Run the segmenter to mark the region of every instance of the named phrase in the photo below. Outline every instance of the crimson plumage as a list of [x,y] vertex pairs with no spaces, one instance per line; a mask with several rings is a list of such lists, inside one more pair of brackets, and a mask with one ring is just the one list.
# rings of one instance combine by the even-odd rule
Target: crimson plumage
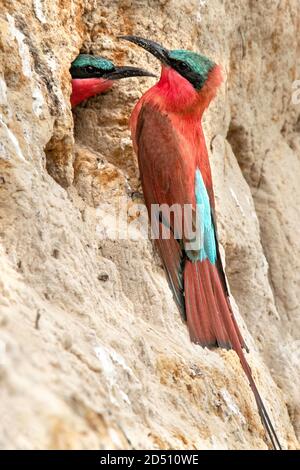
[[[164,265],[174,298],[183,317],[187,322],[191,340],[204,347],[218,346],[236,351],[255,397],[261,418],[274,448],[281,448],[272,424],[258,391],[244,353],[245,344],[232,311],[226,279],[218,246],[214,196],[210,165],[201,122],[203,113],[215,95],[222,80],[220,67],[202,56],[186,51],[168,51],[158,44],[151,41],[133,36],[125,36],[124,38],[143,47],[160,59],[162,63],[162,69],[160,81],[144,94],[134,109],[131,119],[132,136],[134,148],[137,154],[143,191],[152,227],[162,231],[168,225],[170,238],[158,237],[156,244]],[[186,216],[184,210],[166,221],[163,211],[153,216],[152,205],[178,206],[182,208],[186,205],[191,207],[192,226],[197,225],[197,216],[200,212],[200,225],[202,236],[202,246],[196,249],[190,248],[185,233],[181,239],[177,235],[175,219],[181,217],[182,227],[186,226]],[[179,62],[186,58],[184,66]]]
[[[160,82],[146,93],[135,108],[131,121],[132,133],[135,147],[137,151],[142,183],[146,204],[150,215],[152,204],[166,204],[170,207],[175,204],[192,206],[196,211],[195,178],[196,170],[199,169],[208,194],[212,213],[214,209],[214,198],[210,166],[204,136],[200,123],[203,112],[209,101],[207,97],[212,98],[221,80],[220,68],[217,66],[211,71],[206,84],[201,93],[206,99],[202,99],[190,83],[170,67],[163,66]],[[180,307],[184,306],[184,312],[192,340],[204,346],[218,345],[224,347],[231,348],[236,335],[240,344],[244,345],[230,308],[225,278],[219,253],[215,264],[207,260],[194,262],[186,256],[183,250],[173,252],[168,245],[175,244],[171,229],[171,240],[159,240],[157,244],[172,286],[178,286],[176,298],[181,298]],[[178,276],[182,266],[182,283],[178,285]]]
[[70,99],[72,108],[74,107],[84,100],[96,95],[103,93],[108,90],[113,86],[113,82],[114,81],[100,78],[83,78],[85,79],[77,78],[72,79],[72,91]]

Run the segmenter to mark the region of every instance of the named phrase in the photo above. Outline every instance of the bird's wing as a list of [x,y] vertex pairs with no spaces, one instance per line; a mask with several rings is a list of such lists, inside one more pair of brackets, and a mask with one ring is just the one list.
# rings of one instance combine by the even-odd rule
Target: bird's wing
[[[163,262],[174,297],[183,317],[187,319],[192,339],[204,346],[218,344],[224,347],[232,347],[225,323],[230,315],[230,324],[236,332],[242,345],[244,344],[230,307],[227,285],[218,246],[213,206],[214,202],[212,186],[206,187],[200,171],[195,162],[188,157],[187,151],[168,116],[148,104],[144,104],[141,109],[137,121],[135,140],[137,145],[140,172],[145,200],[159,252]],[[174,218],[168,218],[162,210],[157,217],[151,209],[155,204],[171,206],[177,203],[179,212],[185,203],[197,208],[192,215],[192,228],[199,227],[200,237],[200,245],[190,245],[184,236],[177,233],[178,225],[174,224]],[[162,236],[166,228],[170,229],[166,237]],[[178,216],[183,226],[183,213]],[[205,180],[210,181],[208,168]],[[193,222],[198,212],[198,220]]]
[[193,189],[194,181],[194,171],[190,166],[190,162],[184,158],[180,152],[181,145],[180,136],[176,133],[168,116],[162,113],[154,107],[148,104],[144,104],[139,114],[137,123],[135,139],[138,147],[138,157],[142,183],[145,190],[146,203],[167,204],[171,206],[175,202],[182,205],[194,203],[194,193]]
[[[167,115],[162,114],[151,105],[144,104],[140,111],[137,122],[135,140],[137,145],[140,173],[144,196],[150,219],[153,233],[161,233],[169,229],[166,239],[162,236],[156,237],[156,244],[163,262],[174,297],[182,315],[185,319],[185,312],[183,288],[183,273],[184,255],[181,241],[175,237],[181,238],[176,231],[176,225],[173,220],[178,216],[179,222],[177,226],[181,225],[182,218],[181,211],[183,205],[191,202],[191,188],[193,184],[187,176],[190,171],[186,162],[179,153],[180,143]],[[163,210],[158,214],[153,212],[153,205],[161,205],[165,204],[169,207],[176,203],[173,207],[175,215],[168,216]]]

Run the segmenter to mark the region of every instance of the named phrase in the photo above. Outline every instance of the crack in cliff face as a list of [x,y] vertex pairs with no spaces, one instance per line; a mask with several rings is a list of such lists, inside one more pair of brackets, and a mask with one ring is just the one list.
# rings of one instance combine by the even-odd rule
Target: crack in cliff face
[[[259,192],[264,183],[264,168],[270,149],[265,150],[264,154],[258,162],[253,163],[247,154],[253,155],[253,149],[251,149],[251,140],[249,137],[250,132],[246,130],[244,126],[240,125],[236,125],[234,121],[231,121],[227,135],[227,139],[231,146],[242,173],[250,188],[253,199],[254,205]],[[273,293],[275,305],[276,305],[276,289],[272,278],[272,274],[269,269],[267,273],[271,289]],[[274,315],[272,311],[267,314]],[[274,316],[278,319],[278,315]],[[265,251],[263,256],[266,256]],[[254,173],[255,177],[252,177]]]
[[51,138],[44,149],[46,157],[46,169],[50,176],[60,185],[65,188],[69,187],[72,184],[74,175],[73,164],[73,158],[72,156],[74,151],[73,138],[69,135],[65,135],[60,141],[55,134]]
[[242,172],[243,174],[247,168],[248,164],[246,155],[249,150],[249,133],[244,126],[240,124],[236,124],[233,120],[231,120],[226,138],[230,144],[235,155],[237,159]]

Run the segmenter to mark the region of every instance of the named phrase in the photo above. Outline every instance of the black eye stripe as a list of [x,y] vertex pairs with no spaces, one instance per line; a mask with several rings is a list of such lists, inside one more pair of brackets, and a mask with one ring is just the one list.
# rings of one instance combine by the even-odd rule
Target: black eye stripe
[[183,72],[191,72],[191,67],[187,63],[180,60],[174,60],[170,62],[173,68],[174,66],[174,69]]
[[169,60],[169,65],[173,68],[183,77],[187,80],[193,85],[195,89],[199,90],[203,85],[205,81],[205,78],[200,74],[194,71],[190,65],[186,62],[182,60],[174,59],[171,58],[171,60]]
[[95,71],[96,69],[96,68],[90,65],[87,65],[85,68],[87,72],[91,73]]
[[111,74],[115,69],[114,65],[110,68],[101,68],[101,65],[97,66],[92,66],[94,65],[86,64],[88,65],[76,66],[72,65],[70,69],[71,74],[73,79],[74,78],[93,78],[93,77],[97,78],[106,77],[106,75]]

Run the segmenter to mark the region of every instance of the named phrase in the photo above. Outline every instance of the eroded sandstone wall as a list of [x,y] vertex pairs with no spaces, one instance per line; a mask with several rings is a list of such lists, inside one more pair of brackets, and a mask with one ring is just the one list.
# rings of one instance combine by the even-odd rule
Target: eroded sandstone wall
[[159,64],[142,51],[115,39],[119,33],[133,33],[153,38],[172,48],[187,48],[200,51],[222,64],[226,80],[205,117],[205,131],[213,169],[220,237],[226,261],[226,271],[236,306],[235,313],[251,351],[248,357],[261,393],[285,448],[297,448],[295,433],[299,432],[299,250],[300,164],[299,117],[300,107],[291,102],[292,82],[299,77],[299,0],[236,1],[208,0],[115,1],[85,0],[2,0],[0,36],[0,335],[0,448],[266,448],[264,433],[252,395],[234,352],[211,351],[192,345],[177,312],[160,263],[148,239],[105,239],[102,231],[112,223],[112,213],[120,197],[129,197],[140,190],[137,167],[128,130],[128,118],[135,102],[156,79],[132,79],[118,83],[107,95],[92,99],[72,112],[69,105],[70,83],[69,66],[80,50],[104,55],[121,64],[131,62],[159,72]]

